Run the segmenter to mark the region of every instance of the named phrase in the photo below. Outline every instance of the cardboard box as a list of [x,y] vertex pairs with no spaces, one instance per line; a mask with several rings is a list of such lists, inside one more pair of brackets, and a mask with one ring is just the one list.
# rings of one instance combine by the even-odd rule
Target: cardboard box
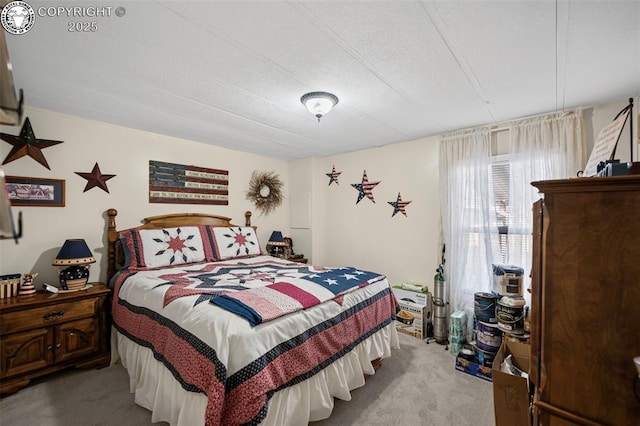
[[396,327],[397,331],[421,339],[426,338],[426,326],[427,322],[426,315],[426,306],[401,300],[398,300],[400,310],[396,316]]
[[532,396],[530,390],[528,378],[517,376],[501,371],[501,365],[504,359],[511,353],[513,364],[522,371],[529,373],[530,355],[530,344],[508,341],[503,341],[493,363],[492,371],[493,379],[494,410],[495,414],[496,426],[530,426],[532,422],[530,407]]
[[490,382],[492,381],[492,368],[481,365],[473,360],[466,359],[459,355],[460,356],[456,356],[455,365],[455,369]]
[[[419,304],[425,306],[431,306],[432,302],[432,298],[429,292],[425,293],[404,289],[399,285],[391,287],[395,296],[398,301],[405,301],[414,303]],[[431,313],[431,307],[427,310]]]

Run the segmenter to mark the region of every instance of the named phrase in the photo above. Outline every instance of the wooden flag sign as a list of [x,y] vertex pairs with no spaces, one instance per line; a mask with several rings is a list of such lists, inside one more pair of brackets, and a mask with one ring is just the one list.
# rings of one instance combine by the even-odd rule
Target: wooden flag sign
[[206,204],[219,205],[228,205],[228,171],[194,166],[155,161],[149,161],[149,203]]

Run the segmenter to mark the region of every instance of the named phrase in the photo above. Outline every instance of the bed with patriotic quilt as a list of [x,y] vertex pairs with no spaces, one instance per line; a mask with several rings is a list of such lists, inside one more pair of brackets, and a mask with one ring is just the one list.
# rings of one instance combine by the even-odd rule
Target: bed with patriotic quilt
[[165,215],[146,218],[139,227],[118,231],[115,223],[116,211],[111,208],[108,212],[109,259],[108,276],[113,291],[112,312],[113,319],[112,360],[121,362],[128,372],[136,403],[152,411],[152,422],[165,421],[172,425],[220,425],[259,424],[270,425],[303,424],[331,416],[334,398],[349,400],[351,390],[364,385],[366,375],[374,374],[378,361],[391,355],[391,349],[399,346],[394,323],[397,305],[384,274],[351,266],[329,267],[297,263],[263,254],[248,212],[244,226],[233,225],[229,218],[202,214]]

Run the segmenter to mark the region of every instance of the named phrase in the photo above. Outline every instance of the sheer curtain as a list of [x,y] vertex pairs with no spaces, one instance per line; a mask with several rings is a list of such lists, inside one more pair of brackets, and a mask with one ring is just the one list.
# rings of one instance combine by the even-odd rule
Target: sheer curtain
[[470,322],[473,317],[475,291],[490,291],[491,266],[494,253],[497,248],[497,229],[490,174],[491,160],[491,130],[487,127],[445,135],[440,144],[440,174],[441,213],[446,255],[445,271],[449,290],[449,311],[465,310]]
[[[506,264],[524,267],[524,289],[529,288],[532,257],[532,204],[540,197],[535,187],[531,186],[531,182],[542,180],[568,178],[576,175],[586,164],[586,146],[583,114],[582,110],[568,112],[556,113],[515,121],[509,124],[509,160],[510,166],[509,187],[508,246]],[[530,304],[528,291],[523,292],[528,305]]]
[[[514,121],[508,124],[509,134],[509,192],[507,222],[508,230],[505,258],[500,249],[492,174],[491,132],[489,127],[485,127],[444,135],[440,143],[440,180],[441,212],[444,242],[446,246],[446,276],[449,289],[449,311],[462,310],[467,312],[470,325],[474,314],[474,294],[493,290],[493,278],[492,263],[503,263],[522,267],[525,271],[523,289],[528,288],[532,257],[532,205],[539,197],[536,189],[530,185],[532,181],[572,177],[584,166],[586,161],[586,147],[583,114],[582,110],[550,114]],[[530,306],[529,294],[524,290],[525,299]]]

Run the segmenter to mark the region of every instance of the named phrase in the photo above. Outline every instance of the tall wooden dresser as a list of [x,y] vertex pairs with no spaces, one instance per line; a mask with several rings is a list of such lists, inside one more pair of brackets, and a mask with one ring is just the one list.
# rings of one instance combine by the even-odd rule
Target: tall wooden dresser
[[537,425],[605,424],[610,425],[640,425],[640,403],[635,394],[637,372],[632,358],[640,355],[640,176],[598,177],[543,181],[531,183],[544,195],[534,206],[534,254],[532,270],[531,355],[530,377],[535,385],[534,402],[534,420]]

